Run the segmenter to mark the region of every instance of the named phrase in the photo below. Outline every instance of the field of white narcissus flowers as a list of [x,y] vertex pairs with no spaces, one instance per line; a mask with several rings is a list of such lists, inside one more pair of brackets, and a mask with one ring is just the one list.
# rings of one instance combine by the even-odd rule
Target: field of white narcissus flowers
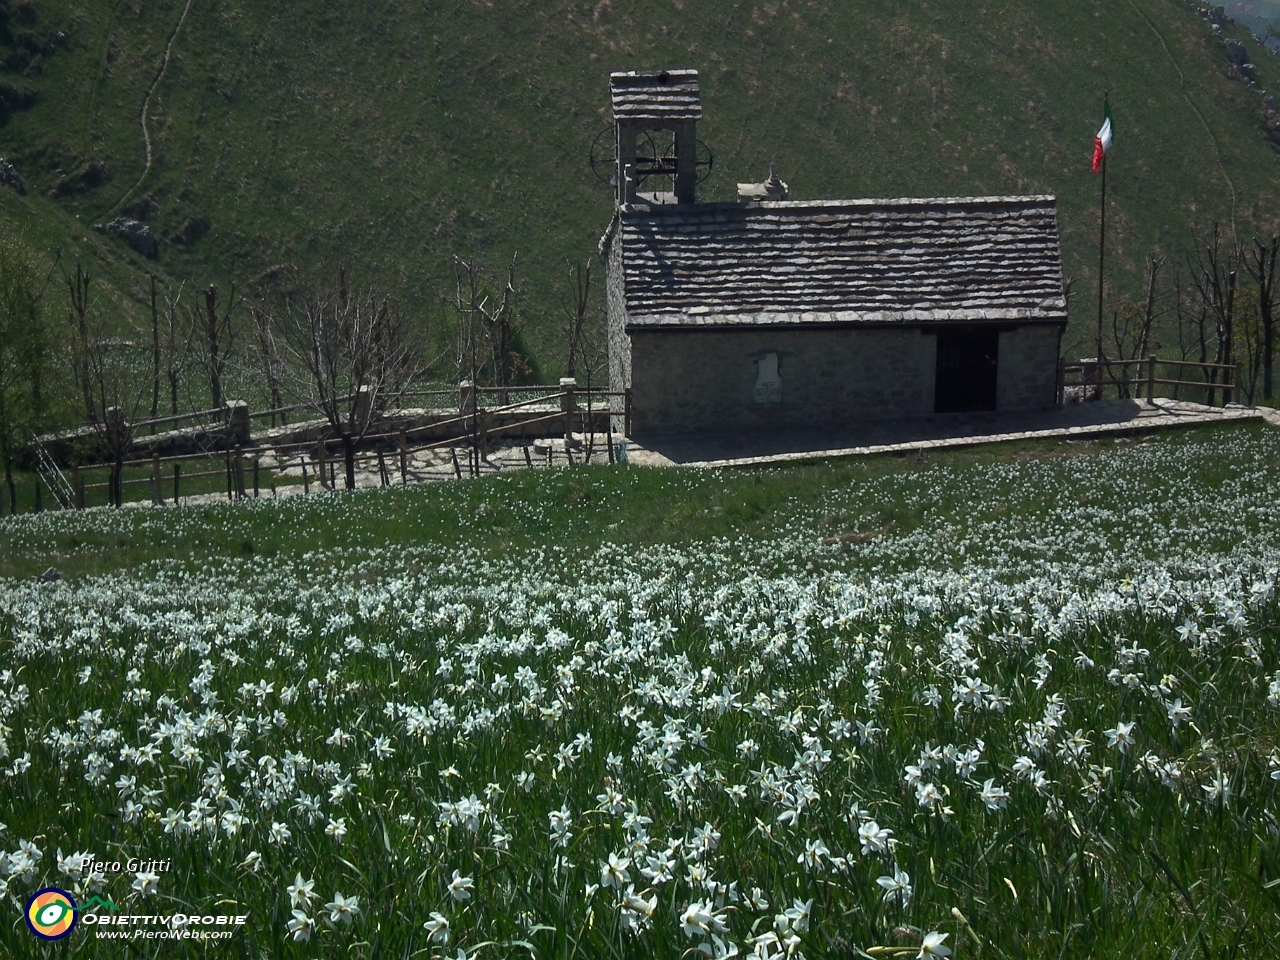
[[[816,498],[790,503],[767,534],[563,548],[550,528],[539,546],[496,554],[466,542],[387,542],[202,563],[169,561],[63,582],[0,581],[0,896],[0,951],[9,956],[112,956],[661,958],[1040,957],[1253,955],[1280,937],[1280,614],[1280,433],[1235,429],[1064,455],[847,475]],[[176,543],[229,520],[282,511],[301,528],[341,522],[343,509],[395,510],[438,489],[381,491],[202,509],[48,514],[2,521],[12,545],[129,524],[169,524]],[[29,896],[46,886],[100,899],[62,945],[42,945],[22,919]],[[228,940],[159,939],[222,915],[246,916]],[[470,490],[495,511],[532,511],[498,477]],[[670,473],[692,502],[742,475]],[[909,504],[922,520],[908,528],[880,523],[891,504]],[[834,538],[833,517],[877,536]]]

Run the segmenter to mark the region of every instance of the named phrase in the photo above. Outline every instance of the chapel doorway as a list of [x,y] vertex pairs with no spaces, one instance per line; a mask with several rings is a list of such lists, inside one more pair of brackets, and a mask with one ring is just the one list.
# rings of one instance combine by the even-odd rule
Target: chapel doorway
[[999,332],[992,330],[957,330],[939,332],[937,336],[937,350],[935,400],[935,412],[991,411],[996,409],[996,391]]

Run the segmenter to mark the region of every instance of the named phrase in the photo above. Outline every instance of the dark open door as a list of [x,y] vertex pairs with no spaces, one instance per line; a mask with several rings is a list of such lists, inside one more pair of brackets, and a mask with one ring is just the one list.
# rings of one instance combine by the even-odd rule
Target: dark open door
[[940,331],[937,336],[937,355],[935,401],[935,412],[950,412],[996,410],[996,385],[999,331],[973,330]]

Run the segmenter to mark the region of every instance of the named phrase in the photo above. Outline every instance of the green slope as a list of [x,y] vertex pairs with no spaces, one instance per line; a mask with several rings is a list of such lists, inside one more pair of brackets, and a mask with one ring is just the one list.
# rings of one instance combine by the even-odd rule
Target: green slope
[[[41,224],[36,239],[74,251],[72,236],[86,236],[121,298],[129,296],[128,273],[157,268],[172,278],[241,283],[284,260],[311,265],[342,256],[380,277],[419,311],[449,289],[451,255],[478,256],[496,266],[518,252],[532,340],[555,370],[549,332],[557,325],[564,261],[591,254],[609,215],[610,190],[592,178],[587,149],[607,117],[607,74],[612,70],[681,65],[701,69],[705,119],[699,129],[717,159],[701,197],[728,200],[737,180],[760,179],[773,159],[797,198],[1043,192],[1058,194],[1067,273],[1075,280],[1071,340],[1088,330],[1096,279],[1097,184],[1088,167],[1104,89],[1110,89],[1118,133],[1109,178],[1114,294],[1137,293],[1143,257],[1154,249],[1173,254],[1193,230],[1219,219],[1243,238],[1280,220],[1280,163],[1262,125],[1262,97],[1231,77],[1221,41],[1183,0],[1085,0],[1069,3],[859,0],[843,4],[694,0],[576,3],[565,0],[382,0],[374,5],[303,0],[192,0],[149,108],[154,161],[145,177],[140,109],[188,0],[10,0],[8,51],[38,50],[9,57],[6,79],[39,97],[0,128],[0,152],[15,159],[31,188],[26,199],[5,195],[0,216]],[[164,241],[157,265],[84,228],[123,208],[143,217]],[[1262,86],[1280,92],[1280,61],[1259,51],[1253,56]],[[78,175],[93,162],[107,165],[103,179]],[[1225,30],[1257,48],[1243,26]]]

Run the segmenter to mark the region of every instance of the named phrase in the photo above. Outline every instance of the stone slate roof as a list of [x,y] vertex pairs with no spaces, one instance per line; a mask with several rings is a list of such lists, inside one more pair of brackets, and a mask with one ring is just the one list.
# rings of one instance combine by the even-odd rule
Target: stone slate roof
[[610,87],[614,120],[661,120],[678,121],[701,119],[701,106],[697,71],[690,69],[664,71],[616,73],[610,74]]
[[620,209],[604,243],[621,243],[625,301],[630,327],[744,326],[782,324],[1010,321],[1067,321],[1055,201],[1051,196],[774,202],[653,206],[634,204]]

